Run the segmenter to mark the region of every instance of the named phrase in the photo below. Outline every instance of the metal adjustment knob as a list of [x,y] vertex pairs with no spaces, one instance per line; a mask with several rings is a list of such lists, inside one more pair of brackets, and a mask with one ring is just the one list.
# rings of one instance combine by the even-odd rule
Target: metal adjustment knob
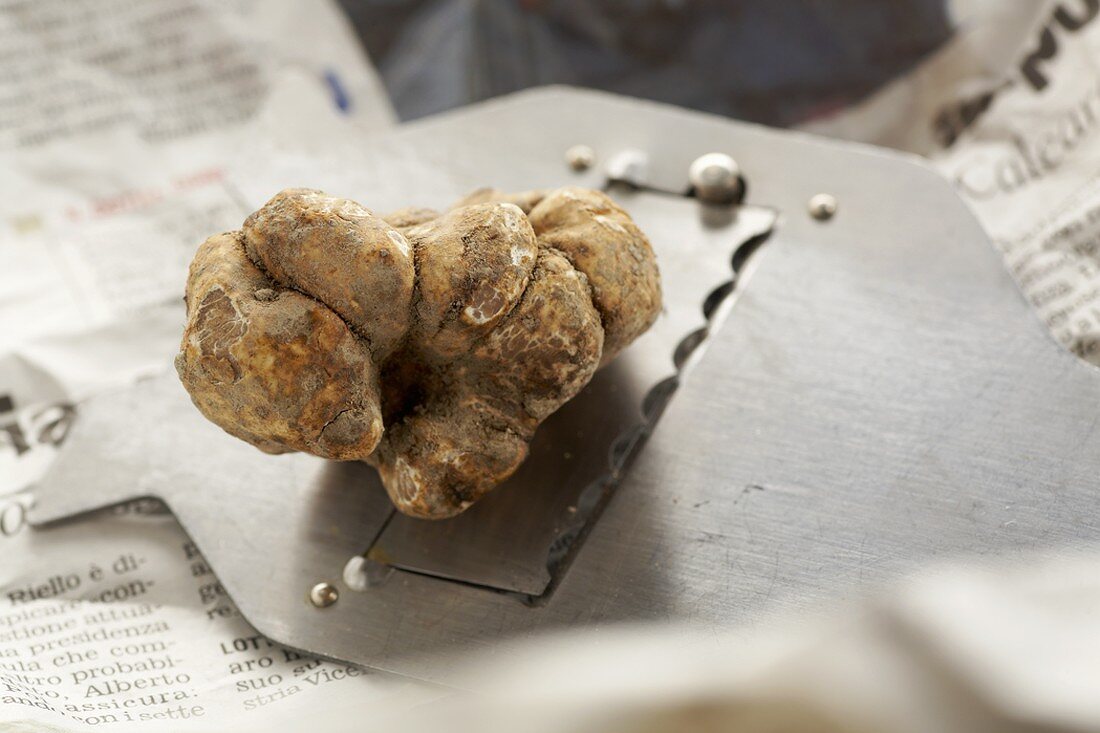
[[835,197],[826,193],[821,193],[812,197],[808,203],[808,211],[813,218],[820,221],[825,221],[832,218],[836,213],[838,204]]
[[733,158],[723,153],[709,153],[701,156],[692,163],[688,172],[689,181],[696,197],[708,203],[729,204],[739,200],[742,192],[741,176],[739,167]]

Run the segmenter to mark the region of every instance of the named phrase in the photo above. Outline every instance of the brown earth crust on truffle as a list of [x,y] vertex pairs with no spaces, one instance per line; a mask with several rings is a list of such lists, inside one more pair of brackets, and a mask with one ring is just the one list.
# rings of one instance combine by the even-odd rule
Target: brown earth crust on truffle
[[199,247],[186,282],[187,324],[175,367],[201,413],[231,434],[271,453],[303,451],[331,459],[365,461],[376,467],[395,506],[406,515],[442,519],[463,511],[520,467],[537,426],[585,386],[596,370],[652,325],[661,307],[659,275],[650,244],[626,213],[601,192],[577,188],[508,194],[492,189],[477,190],[444,213],[414,207],[379,216],[352,201],[305,189],[285,189],[245,220],[242,230],[212,236]]

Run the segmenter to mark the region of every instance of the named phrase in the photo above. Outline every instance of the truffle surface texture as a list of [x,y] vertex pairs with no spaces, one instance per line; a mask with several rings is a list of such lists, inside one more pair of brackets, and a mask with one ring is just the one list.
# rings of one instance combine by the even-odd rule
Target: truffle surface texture
[[650,244],[628,215],[603,193],[578,188],[510,194],[482,188],[444,212],[412,207],[381,216],[350,200],[307,189],[285,189],[246,219],[241,230],[215,235],[201,244],[191,265],[186,288],[187,323],[175,365],[181,380],[201,413],[228,432],[270,453],[302,451],[330,459],[364,461],[376,467],[393,504],[403,513],[420,518],[447,518],[463,511],[514,472],[525,459],[536,427],[588,383],[595,372],[653,324],[661,308],[660,275]]

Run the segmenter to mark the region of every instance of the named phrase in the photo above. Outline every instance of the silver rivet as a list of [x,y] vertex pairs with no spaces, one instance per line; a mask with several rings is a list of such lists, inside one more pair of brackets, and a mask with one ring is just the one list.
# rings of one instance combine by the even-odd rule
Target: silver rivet
[[697,158],[691,165],[688,172],[688,178],[696,197],[705,202],[726,204],[736,202],[741,194],[740,170],[735,160],[725,153],[708,153]]
[[333,605],[339,599],[339,593],[336,587],[330,583],[326,582],[319,582],[310,589],[309,598],[312,604],[319,608],[324,608]]
[[808,210],[810,215],[817,220],[824,221],[832,218],[835,214],[837,210],[837,201],[835,197],[826,193],[820,193],[812,197],[808,203]]
[[595,152],[591,147],[581,144],[570,147],[566,152],[566,160],[571,169],[579,172],[587,170],[594,165],[596,157]]

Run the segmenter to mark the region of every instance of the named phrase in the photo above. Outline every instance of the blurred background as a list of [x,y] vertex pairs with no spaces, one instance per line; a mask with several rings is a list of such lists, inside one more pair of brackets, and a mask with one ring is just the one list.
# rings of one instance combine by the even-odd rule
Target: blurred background
[[589,87],[655,100],[775,126],[789,126],[844,108],[911,68],[951,37],[952,27],[944,0],[739,0],[339,0],[381,76],[400,119],[409,120],[532,86],[558,83]]

